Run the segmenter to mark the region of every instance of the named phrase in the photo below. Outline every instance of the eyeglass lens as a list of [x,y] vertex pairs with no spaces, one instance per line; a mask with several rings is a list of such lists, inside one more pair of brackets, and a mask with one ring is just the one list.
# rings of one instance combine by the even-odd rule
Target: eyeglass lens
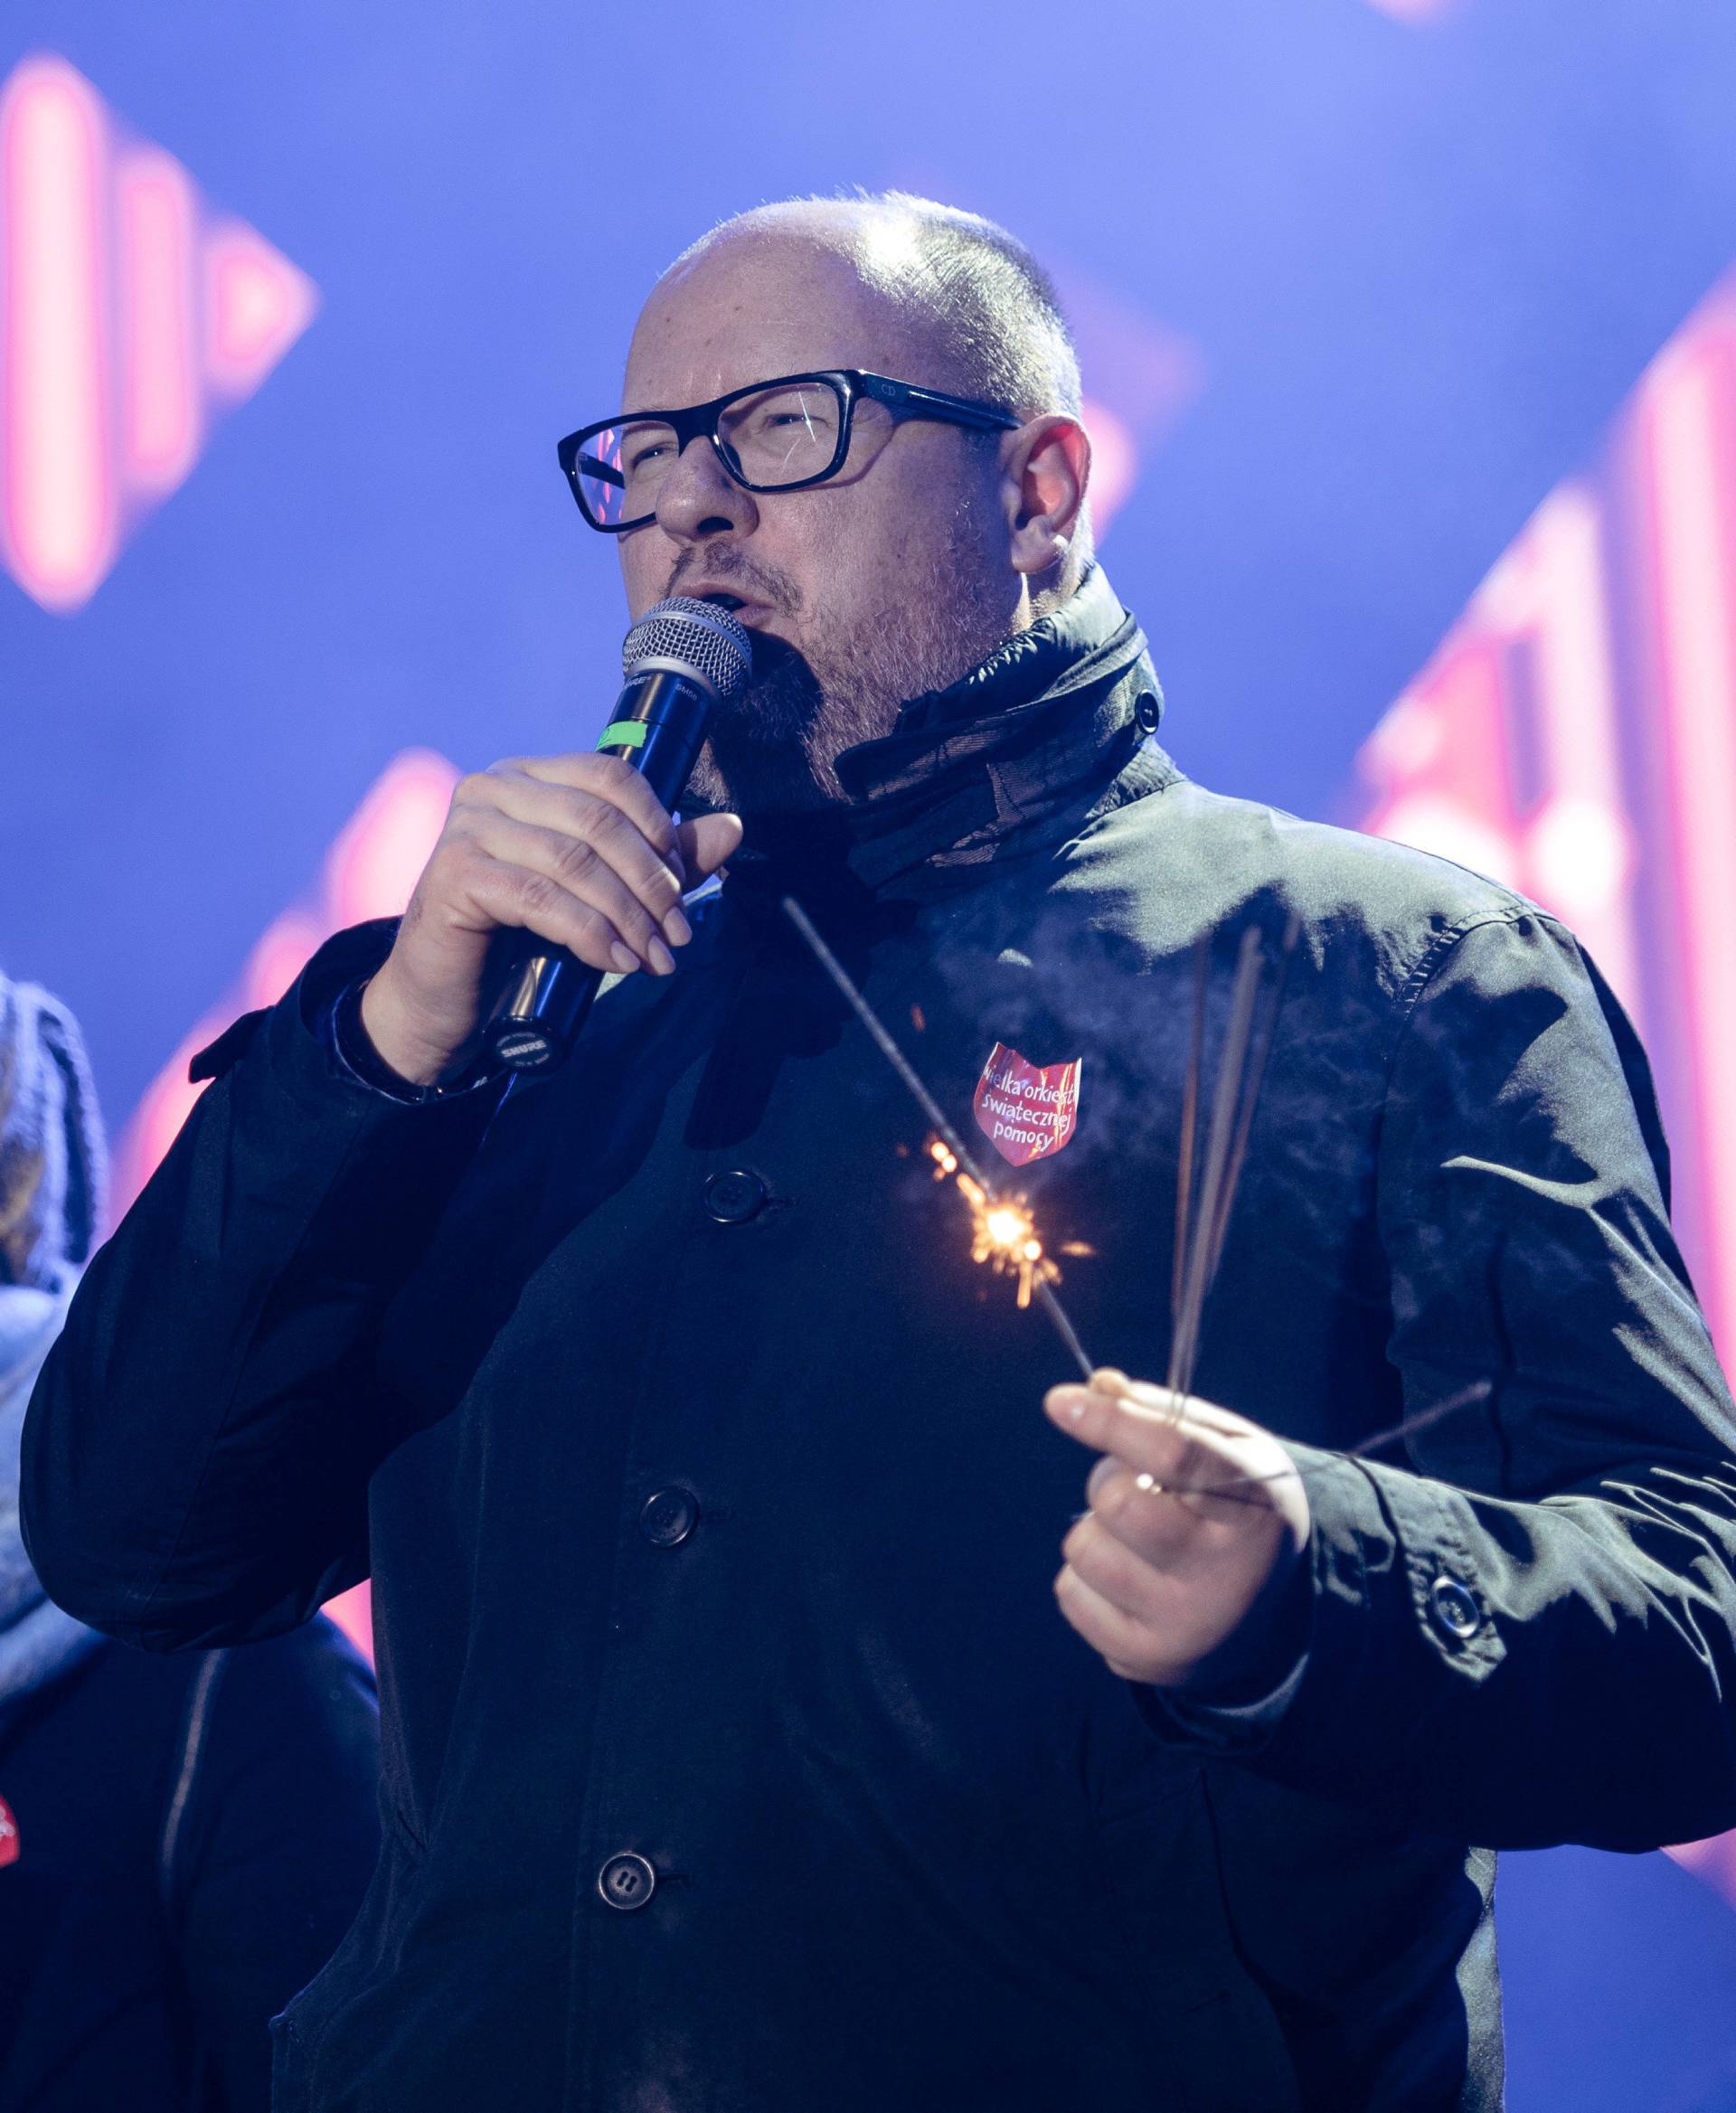
[[[835,384],[805,380],[752,392],[726,403],[716,420],[716,437],[731,468],[749,485],[770,488],[798,484],[825,474],[835,458],[844,404]],[[654,514],[664,481],[678,455],[675,430],[666,420],[628,420],[592,435],[582,446],[575,467],[587,508],[598,523],[609,528]]]

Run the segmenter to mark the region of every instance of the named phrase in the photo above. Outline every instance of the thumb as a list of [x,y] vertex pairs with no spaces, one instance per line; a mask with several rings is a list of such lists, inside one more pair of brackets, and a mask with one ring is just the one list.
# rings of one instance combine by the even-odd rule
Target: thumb
[[682,824],[677,832],[677,844],[686,869],[689,888],[710,874],[733,854],[742,840],[743,824],[736,815],[726,813],[703,815]]

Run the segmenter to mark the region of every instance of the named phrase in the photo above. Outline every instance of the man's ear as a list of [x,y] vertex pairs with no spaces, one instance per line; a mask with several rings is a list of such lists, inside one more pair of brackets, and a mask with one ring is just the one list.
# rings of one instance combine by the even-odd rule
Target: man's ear
[[1029,421],[1008,439],[1003,465],[1012,567],[1032,577],[1053,573],[1064,564],[1079,529],[1090,476],[1091,455],[1090,438],[1078,420],[1062,414],[1046,414]]

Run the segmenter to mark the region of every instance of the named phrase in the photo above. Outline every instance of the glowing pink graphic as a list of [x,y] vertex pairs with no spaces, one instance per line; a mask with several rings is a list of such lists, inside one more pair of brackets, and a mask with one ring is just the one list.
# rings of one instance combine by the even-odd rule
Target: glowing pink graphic
[[1083,419],[1093,440],[1091,508],[1094,533],[1099,542],[1138,483],[1143,460],[1156,449],[1198,396],[1205,378],[1203,357],[1193,343],[1098,281],[1073,269],[1056,274],[1063,303],[1077,342],[1089,397]]
[[196,208],[193,187],[180,165],[165,154],[148,150],[127,156],[117,175],[121,342],[123,472],[134,490],[165,494],[175,488],[193,466],[201,440],[202,409],[195,385],[193,277]]
[[1730,941],[1730,910],[1736,899],[1736,274],[1694,314],[1642,380],[1599,464],[1551,495],[1485,582],[1435,656],[1369,739],[1360,762],[1373,796],[1363,825],[1496,874],[1560,912],[1578,931],[1639,1023],[1655,1061],[1675,1146],[1678,1223],[1712,1328],[1728,1357],[1736,1343],[1736,948]]
[[[1598,462],[1550,497],[1497,565],[1437,653],[1365,744],[1360,765],[1373,793],[1362,825],[1498,875],[1561,913],[1580,935],[1635,1017],[1653,1059],[1674,1149],[1676,1228],[1725,1363],[1736,1353],[1736,948],[1730,928],[1736,900],[1736,273],[1694,315],[1642,379]],[[1736,1834],[1672,1852],[1736,1905]]]
[[0,90],[0,561],[42,607],[64,614],[81,607],[104,580],[129,529],[182,483],[198,457],[212,416],[249,396],[311,321],[317,297],[310,281],[250,227],[205,216],[188,172],[163,148],[132,141],[90,83],[61,58],[44,54],[24,60]]
[[1125,421],[1104,404],[1088,399],[1082,406],[1084,420],[1091,439],[1090,506],[1094,536],[1100,542],[1112,520],[1137,485],[1139,467],[1139,452],[1137,441]]
[[189,1084],[186,1074],[190,1059],[242,1012],[275,1003],[289,986],[308,957],[335,929],[401,910],[440,830],[458,772],[446,759],[430,750],[410,750],[399,755],[372,788],[329,852],[316,894],[282,913],[256,942],[236,985],[192,1027],[140,1100],[117,1153],[112,1208],[118,1215],[127,1208],[173,1142],[202,1089]]
[[1704,1202],[1697,1278],[1727,1357],[1736,1351],[1736,947],[1731,920],[1736,902],[1736,283],[1733,278],[1656,363],[1640,392],[1635,424],[1649,561],[1646,575],[1650,704],[1667,761],[1667,833],[1654,848],[1674,914],[1675,957],[1692,1061],[1684,1096],[1691,1104],[1696,1190]]
[[316,298],[310,283],[250,228],[232,221],[213,231],[205,247],[207,332],[204,349],[207,376],[212,388],[237,401],[252,392],[312,318]]
[[1370,0],[1370,4],[1380,11],[1401,22],[1411,23],[1435,19],[1445,15],[1457,5],[1457,0]]
[[118,508],[109,421],[103,227],[109,179],[108,129],[99,100],[80,76],[54,61],[36,61],[20,67],[0,99],[0,430],[5,558],[15,577],[48,608],[73,607],[86,599],[108,569],[116,545]]

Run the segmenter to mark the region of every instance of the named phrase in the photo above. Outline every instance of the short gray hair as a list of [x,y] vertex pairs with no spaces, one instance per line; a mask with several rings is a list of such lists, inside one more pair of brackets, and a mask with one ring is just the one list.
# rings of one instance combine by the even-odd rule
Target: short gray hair
[[[861,224],[861,233],[847,245],[862,276],[896,298],[913,299],[938,327],[943,358],[957,391],[1003,406],[1024,420],[1048,413],[1080,414],[1080,378],[1077,353],[1053,282],[1036,257],[1009,231],[986,217],[905,192],[855,190],[774,201],[721,222],[675,259],[682,264],[720,235],[740,226],[818,207]],[[873,239],[877,229],[900,239],[889,243]]]

